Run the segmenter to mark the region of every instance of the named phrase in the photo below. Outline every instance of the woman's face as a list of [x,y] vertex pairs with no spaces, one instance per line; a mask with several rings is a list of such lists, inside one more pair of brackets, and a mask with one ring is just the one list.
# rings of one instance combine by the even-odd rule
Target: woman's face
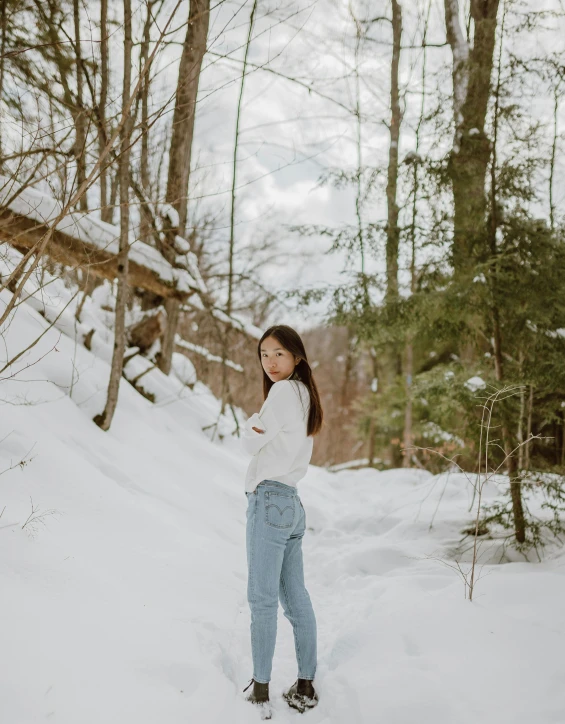
[[270,379],[274,382],[288,378],[293,372],[296,365],[299,361],[299,358],[295,358],[288,350],[286,350],[278,340],[271,336],[265,339],[261,344],[261,358],[263,369]]

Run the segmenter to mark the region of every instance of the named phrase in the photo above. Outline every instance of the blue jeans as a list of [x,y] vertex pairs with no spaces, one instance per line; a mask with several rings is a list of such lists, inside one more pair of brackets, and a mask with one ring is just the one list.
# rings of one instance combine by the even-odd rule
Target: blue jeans
[[259,683],[266,683],[270,681],[277,629],[277,615],[279,597],[286,617],[293,626],[298,672],[298,678],[314,680],[317,662],[317,636],[316,621],[310,598],[304,583],[302,541],[305,531],[305,513],[296,488],[271,480],[265,480],[260,483],[254,492],[246,493],[248,501],[246,538],[248,570],[248,597],[251,613],[251,637],[253,664],[253,679]]

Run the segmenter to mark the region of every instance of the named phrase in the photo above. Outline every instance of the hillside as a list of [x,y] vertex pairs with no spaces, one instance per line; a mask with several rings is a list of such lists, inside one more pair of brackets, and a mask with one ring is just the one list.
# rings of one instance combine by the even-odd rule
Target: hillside
[[[170,378],[154,369],[142,379],[153,403],[123,379],[117,412],[110,432],[104,434],[91,420],[103,405],[109,371],[107,343],[99,329],[90,351],[81,344],[88,325],[74,325],[70,311],[24,356],[2,373],[0,431],[0,554],[1,721],[6,724],[114,724],[249,723],[260,719],[241,691],[251,677],[246,581],[243,478],[247,459],[230,433],[234,420],[220,419],[221,440],[202,430],[217,421],[219,403],[202,383],[183,384],[191,372],[179,357]],[[464,584],[447,564],[469,521],[470,485],[459,475],[432,476],[422,471],[344,471],[333,474],[313,466],[300,486],[309,528],[305,543],[306,576],[319,624],[319,707],[306,716],[317,724],[455,724],[565,723],[564,617],[565,567],[559,554],[537,565],[494,555],[483,568],[474,604],[464,600]],[[48,328],[51,306],[22,302],[3,337],[2,356],[10,358]],[[295,721],[298,715],[285,709],[279,692],[296,677],[291,628],[281,614],[272,685],[275,721]],[[492,499],[501,493],[492,482],[487,492]]]

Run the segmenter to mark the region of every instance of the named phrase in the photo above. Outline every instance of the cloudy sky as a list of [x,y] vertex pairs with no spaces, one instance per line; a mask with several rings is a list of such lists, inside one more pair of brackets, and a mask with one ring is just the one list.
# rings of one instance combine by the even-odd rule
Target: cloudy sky
[[[355,224],[355,190],[350,183],[339,188],[319,181],[335,168],[353,173],[358,163],[356,136],[355,26],[351,10],[364,29],[363,21],[390,14],[389,3],[322,0],[287,2],[259,2],[252,36],[240,124],[236,218],[236,242],[239,252],[255,239],[270,238],[277,252],[287,254],[285,264],[267,265],[261,273],[261,283],[276,290],[340,283],[346,269],[360,271],[359,258],[347,258],[344,253],[328,254],[328,237],[298,237],[289,227],[304,224],[331,227]],[[208,52],[200,84],[192,172],[192,210],[199,215],[209,210],[216,218],[215,244],[219,254],[227,247],[237,102],[252,1],[223,3],[216,8],[211,17]],[[359,45],[358,57],[362,165],[378,168],[374,193],[365,201],[362,210],[364,222],[382,223],[386,215],[384,190],[389,139],[388,133],[391,42],[390,22],[374,22]],[[400,160],[414,147],[414,131],[421,107],[422,31],[429,4],[427,0],[403,2],[403,46],[401,70],[404,115],[401,135]],[[444,124],[450,119],[451,51],[445,46],[444,5],[440,0],[431,0],[427,35],[426,78],[426,111],[436,107],[442,94]],[[548,20],[544,33],[516,32],[516,21],[530,9],[541,9],[540,3],[514,5],[513,20],[508,19],[503,56],[526,44],[532,56],[560,48],[562,34]],[[548,144],[552,133],[553,99],[529,87],[535,103],[531,104],[531,114],[547,125]],[[439,158],[449,150],[451,134],[449,130],[440,137],[423,134],[421,153]],[[305,311],[288,312],[286,318],[303,327],[323,318],[324,305]],[[179,51],[173,47],[161,60],[164,89],[176,81],[175,54]],[[367,262],[367,272],[384,271],[384,249],[377,249]],[[560,0],[545,0],[545,8],[560,7]],[[565,127],[565,101],[560,108],[561,129]],[[564,202],[563,184],[558,184],[557,202]],[[558,154],[558,176],[563,178],[563,157]]]

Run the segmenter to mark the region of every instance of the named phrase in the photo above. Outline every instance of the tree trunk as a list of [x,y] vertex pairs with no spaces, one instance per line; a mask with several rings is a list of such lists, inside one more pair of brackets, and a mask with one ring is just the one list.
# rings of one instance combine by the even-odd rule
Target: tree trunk
[[[117,404],[120,380],[121,380],[126,339],[125,317],[127,296],[128,257],[129,245],[129,170],[131,127],[131,115],[122,128],[119,162],[120,192],[120,232],[117,281],[118,285],[115,314],[115,336],[110,378],[106,406],[102,414],[93,419],[106,432],[110,427]],[[132,42],[132,21],[131,0],[124,0],[124,58],[123,103],[124,110],[130,99]]]
[[[257,0],[254,0],[251,11],[248,30],[247,40],[245,48],[243,66],[236,115],[236,123],[233,156],[233,163],[231,197],[230,230],[228,261],[228,291],[226,309],[228,315],[232,314],[234,266],[235,232],[236,197],[237,175],[237,157],[239,145],[240,126],[242,105],[247,67],[247,62],[257,5]],[[221,412],[223,413],[229,394],[229,380],[226,362],[231,342],[230,335],[231,330],[227,328],[224,333],[222,340],[222,377],[221,400]]]
[[[141,130],[142,134],[141,141],[140,172],[140,179],[142,188],[146,198],[149,197],[150,189],[149,158],[149,93],[151,81],[149,73],[145,73],[141,93]],[[144,27],[143,38],[141,46],[141,66],[144,67],[147,63],[149,55],[149,49],[151,34],[152,13],[155,2],[152,0],[147,5],[147,13]],[[141,207],[140,212],[140,230],[139,235],[141,240],[145,243],[149,242],[151,235],[151,223]]]
[[459,0],[445,0],[447,39],[452,49],[453,59],[453,92],[455,136],[448,170],[452,185],[454,201],[454,221],[453,262],[456,273],[467,271],[475,258],[483,256],[485,247],[485,224],[486,206],[485,183],[490,154],[490,144],[484,130],[490,92],[490,80],[492,70],[499,0],[471,0],[471,16],[474,22],[474,41],[471,50],[462,32],[459,17]]
[[390,139],[387,185],[386,190],[387,204],[386,255],[387,277],[387,287],[386,291],[387,301],[395,301],[398,296],[398,260],[399,238],[398,218],[399,212],[397,201],[398,167],[400,127],[402,119],[399,94],[399,66],[401,49],[402,27],[402,12],[401,7],[397,0],[392,0],[392,17],[393,45],[391,67],[391,88],[390,92],[391,106]]
[[127,330],[127,334],[130,346],[139,348],[140,353],[143,354],[150,350],[153,345],[163,334],[166,328],[166,322],[165,315],[161,309],[156,309],[145,315],[142,319]]
[[412,423],[412,406],[413,408],[412,395],[413,359],[413,345],[411,339],[406,343],[404,372],[405,378],[406,401],[403,438],[403,467],[407,468],[411,466],[413,440]]
[[166,300],[164,305],[167,315],[165,330],[161,340],[161,349],[157,361],[160,370],[168,375],[171,371],[172,359],[178,322],[180,315],[180,309],[181,303],[179,300],[171,298]]
[[[39,0],[33,0],[38,13],[38,19],[45,27],[52,51],[52,60],[57,68],[63,93],[62,98],[72,117],[75,131],[74,155],[77,168],[77,188],[81,188],[86,178],[85,148],[86,144],[86,121],[82,98],[82,82],[83,76],[82,57],[80,47],[80,25],[79,0],[73,0],[73,12],[75,39],[75,55],[77,92],[74,96],[69,81],[71,59],[67,53],[65,44],[61,42],[60,33],[61,25],[64,19],[64,14],[59,1],[46,3]],[[86,189],[79,197],[79,207],[83,210],[87,209]]]
[[[107,22],[108,0],[100,0],[100,35],[101,39],[100,48],[100,85],[99,108],[99,152],[102,153],[107,143],[106,118],[106,111],[109,82],[108,49],[108,31]],[[107,164],[103,163],[100,169],[100,212],[102,221],[108,223],[112,223],[113,216],[112,208],[109,204],[108,182],[109,168]]]
[[[504,384],[502,341],[502,332],[498,302],[499,290],[497,259],[498,255],[496,238],[498,226],[497,199],[497,161],[498,127],[500,107],[500,88],[502,45],[504,34],[504,16],[503,16],[501,32],[501,47],[499,55],[497,81],[494,98],[492,158],[490,160],[490,225],[486,229],[487,248],[491,262],[489,273],[489,280],[491,292],[491,315],[495,370],[495,375],[498,382]],[[522,501],[521,480],[515,453],[515,440],[512,434],[512,425],[504,401],[499,404],[502,408],[501,415],[502,419],[501,430],[507,470],[509,476],[516,542],[523,543],[526,538],[526,525]],[[490,52],[492,58],[494,49]]]
[[[419,192],[419,172],[418,174],[420,143],[420,135],[425,116],[426,100],[427,46],[427,38],[431,8],[431,0],[429,0],[427,7],[422,35],[422,70],[421,83],[422,93],[419,117],[415,133],[415,153],[413,158],[412,215],[410,231],[411,254],[410,263],[410,287],[411,295],[415,293],[417,285],[416,258],[418,202]],[[404,453],[403,458],[403,467],[410,467],[412,456],[412,449],[414,441],[413,428],[413,407],[412,386],[414,371],[414,351],[412,334],[408,334],[405,350],[404,376],[406,399],[403,438]]]
[[[3,97],[4,81],[5,53],[6,47],[7,25],[7,0],[0,0],[0,118],[3,114],[1,106]],[[0,173],[3,167],[2,136],[2,125],[0,122]]]
[[[86,178],[86,151],[87,129],[86,118],[83,99],[83,66],[80,29],[80,9],[79,0],[73,0],[73,12],[75,39],[76,82],[77,86],[75,122],[76,131],[75,144],[75,154],[77,166],[77,186],[81,186]],[[79,203],[79,208],[83,211],[88,211],[87,198],[86,193],[81,196]]]
[[169,163],[166,199],[177,211],[179,216],[179,233],[184,236],[186,229],[188,190],[196,101],[201,67],[206,48],[210,7],[209,0],[191,0],[187,30],[180,62],[172,127],[172,134],[169,155]]
[[371,346],[370,351],[372,365],[371,398],[371,413],[369,429],[368,446],[368,464],[371,468],[374,464],[376,448],[376,430],[375,419],[378,408],[378,387],[379,369],[376,350]]
[[[502,419],[501,430],[506,461],[507,473],[509,477],[515,534],[517,542],[522,543],[526,540],[526,525],[522,500],[521,479],[517,464],[517,459],[514,451],[513,439],[511,433],[511,427],[508,420],[508,415],[504,408],[504,401],[502,401]],[[504,378],[500,326],[496,309],[493,315],[493,333],[495,368],[495,374],[498,382],[503,383]]]
[[[191,0],[187,30],[180,63],[172,126],[166,199],[177,211],[179,219],[178,229],[169,229],[166,247],[163,251],[166,258],[173,263],[175,254],[173,241],[175,234],[186,235],[186,228],[191,155],[196,103],[200,73],[206,45],[209,22],[210,0]],[[159,369],[169,375],[180,309],[178,301],[172,300],[167,306],[167,329],[162,340],[162,349],[159,358]]]
[[553,128],[553,133],[550,162],[549,187],[549,205],[550,227],[553,232],[555,225],[555,196],[554,191],[555,169],[557,150],[559,135],[558,128],[559,112],[559,108],[561,100],[560,87],[562,81],[560,77],[554,90]]
[[527,422],[526,441],[524,461],[525,470],[529,470],[530,466],[531,444],[532,427],[533,407],[533,385],[530,385],[529,388],[528,407]]

